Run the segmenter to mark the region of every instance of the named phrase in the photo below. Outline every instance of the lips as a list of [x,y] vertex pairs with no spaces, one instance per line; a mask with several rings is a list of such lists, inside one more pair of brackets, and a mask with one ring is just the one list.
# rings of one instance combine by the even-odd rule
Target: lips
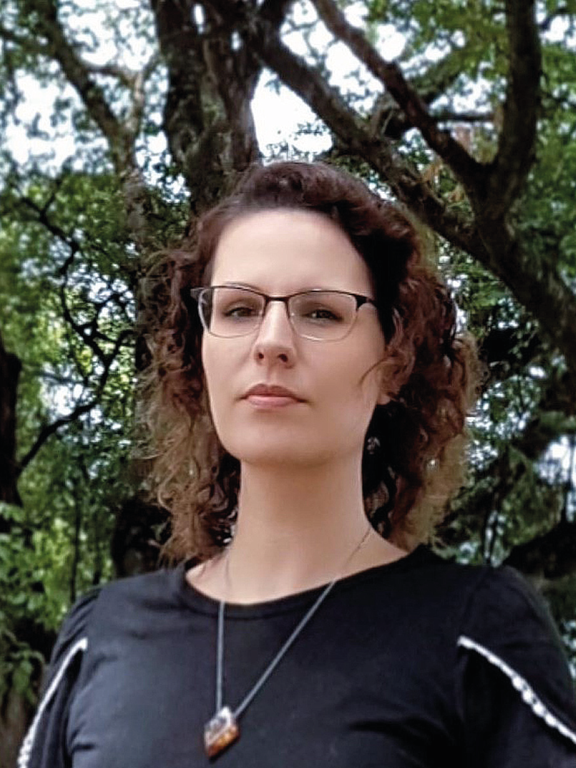
[[246,398],[253,396],[267,398],[290,398],[301,403],[302,399],[296,393],[284,387],[276,385],[257,384],[249,389],[244,396]]

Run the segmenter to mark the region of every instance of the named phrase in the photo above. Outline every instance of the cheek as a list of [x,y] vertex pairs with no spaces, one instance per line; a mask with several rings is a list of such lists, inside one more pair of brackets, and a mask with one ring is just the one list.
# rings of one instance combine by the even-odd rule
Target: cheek
[[201,353],[202,365],[204,373],[205,384],[207,389],[208,396],[211,397],[214,388],[214,384],[218,379],[217,373],[214,369],[216,360],[213,356],[210,347],[210,343],[205,341],[205,336],[202,342]]
[[349,396],[356,399],[358,407],[366,406],[377,398],[380,378],[381,364],[385,355],[384,341],[380,341],[379,336],[365,338],[360,337],[357,343],[348,345],[337,358],[333,360],[330,376],[336,387],[342,391],[343,396]]
[[202,341],[201,352],[202,365],[204,370],[206,380],[214,387],[218,388],[224,383],[229,382],[230,373],[237,364],[237,360],[239,352],[239,345],[230,341],[236,342],[238,340],[221,339],[205,334]]
[[225,393],[225,383],[229,381],[230,363],[230,355],[222,350],[217,348],[212,339],[206,337],[202,344],[202,361],[206,388],[213,420],[216,424]]
[[332,419],[335,427],[341,430],[349,430],[356,435],[366,429],[378,400],[379,390],[379,370],[376,364],[378,359],[373,355],[351,350],[338,364],[330,366],[330,372],[324,379],[322,389],[326,396],[322,398],[326,419]]
[[201,355],[202,365],[207,379],[212,377],[211,370],[212,372],[212,363],[214,358],[212,352],[212,344],[206,333],[205,333],[202,339],[201,350]]

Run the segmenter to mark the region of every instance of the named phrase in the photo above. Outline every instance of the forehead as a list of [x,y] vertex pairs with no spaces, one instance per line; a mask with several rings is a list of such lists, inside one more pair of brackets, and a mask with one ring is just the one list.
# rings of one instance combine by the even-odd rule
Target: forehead
[[316,287],[330,288],[360,293],[370,292],[371,286],[370,274],[367,265],[352,244],[344,231],[327,217],[315,212],[286,210],[275,210],[247,214],[235,220],[224,229],[215,251],[211,282],[216,285],[231,282],[244,283],[269,293],[284,293]]

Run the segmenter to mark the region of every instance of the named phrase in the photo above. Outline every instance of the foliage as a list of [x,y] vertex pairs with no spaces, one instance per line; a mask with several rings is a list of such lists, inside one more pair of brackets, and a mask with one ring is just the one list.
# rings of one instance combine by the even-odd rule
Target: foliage
[[[507,174],[520,179],[502,216],[490,219],[489,200],[476,193],[476,179],[501,159],[514,39],[507,25],[506,9],[519,3],[499,0],[369,0],[337,3],[382,55],[394,47],[393,58],[441,128],[474,162],[453,163],[455,145],[442,155],[442,137],[431,138],[416,118],[411,122],[369,66],[319,20],[321,2],[172,3],[108,0],[89,6],[77,0],[5,0],[0,16],[0,325],[3,346],[23,363],[18,392],[18,449],[20,506],[0,506],[0,650],[18,688],[37,660],[27,643],[47,654],[49,642],[37,643],[38,629],[53,634],[70,602],[88,587],[114,575],[109,546],[123,505],[139,488],[129,460],[133,441],[134,382],[146,359],[146,320],[138,283],[157,250],[191,235],[195,219],[256,157],[258,146],[249,108],[260,77],[259,100],[266,90],[286,94],[286,84],[304,100],[314,115],[266,149],[267,156],[312,156],[320,145],[323,157],[359,172],[384,195],[398,198],[423,222],[438,265],[452,285],[464,323],[477,337],[486,369],[480,401],[472,420],[471,476],[440,534],[446,553],[470,561],[501,563],[532,541],[538,556],[523,568],[547,592],[568,644],[576,644],[573,622],[576,563],[567,560],[561,573],[554,570],[539,547],[539,537],[576,521],[573,471],[575,422],[573,339],[570,335],[576,265],[576,108],[575,9],[571,3],[539,0],[535,13],[542,53],[541,98],[533,117],[538,132],[522,166]],[[241,6],[254,14],[250,25],[231,15]],[[298,59],[278,58],[284,44]],[[266,35],[255,35],[259,23],[267,23]],[[326,90],[313,85],[319,75]],[[520,145],[510,155],[524,156]]]
[[[43,658],[41,654],[31,649],[29,645],[18,640],[6,627],[6,619],[0,612],[0,703],[2,703],[10,691],[14,690],[29,701],[29,703],[34,703],[34,697],[42,668]],[[35,682],[34,686],[29,685],[31,680]]]
[[[109,544],[119,503],[127,492],[128,427],[132,410],[134,305],[130,285],[132,279],[127,242],[111,177],[73,173],[65,169],[56,181],[33,172],[19,185],[9,178],[0,200],[7,225],[0,234],[0,303],[4,308],[2,329],[5,344],[23,363],[19,392],[18,445],[24,464],[19,483],[22,508],[4,505],[0,510],[0,610],[5,632],[38,642],[38,630],[55,633],[69,603],[93,584],[112,575]],[[12,644],[9,660],[18,681],[26,670],[33,671],[20,646]],[[64,427],[49,436],[27,465],[24,461],[39,439],[60,418]],[[56,188],[58,192],[43,224],[39,221],[46,201]],[[42,641],[40,648],[45,654],[50,648]],[[66,419],[76,411],[79,415],[66,424]],[[95,405],[83,413],[83,405]]]

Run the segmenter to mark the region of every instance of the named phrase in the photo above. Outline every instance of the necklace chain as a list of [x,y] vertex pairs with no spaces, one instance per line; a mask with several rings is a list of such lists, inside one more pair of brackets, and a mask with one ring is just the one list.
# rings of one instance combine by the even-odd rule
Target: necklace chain
[[[256,682],[233,712],[227,707],[223,707],[224,626],[225,601],[219,601],[217,636],[216,693],[216,714],[207,725],[205,733],[206,750],[210,756],[214,756],[239,736],[237,720],[250,704],[265,684],[297,638],[319,608],[337,582],[341,579],[346,568],[368,538],[371,528],[369,523],[367,530],[339,570],[338,574],[322,591],[291,633],[275,656],[265,669]],[[228,580],[228,559],[225,560],[226,575]]]
[[[234,711],[234,716],[239,717],[249,705],[268,679],[305,626],[316,612],[335,584],[338,579],[334,579],[324,589],[294,629],[252,688]],[[218,627],[219,644],[218,653],[218,676],[216,706],[218,711],[222,708],[223,649],[224,601],[219,604]]]

